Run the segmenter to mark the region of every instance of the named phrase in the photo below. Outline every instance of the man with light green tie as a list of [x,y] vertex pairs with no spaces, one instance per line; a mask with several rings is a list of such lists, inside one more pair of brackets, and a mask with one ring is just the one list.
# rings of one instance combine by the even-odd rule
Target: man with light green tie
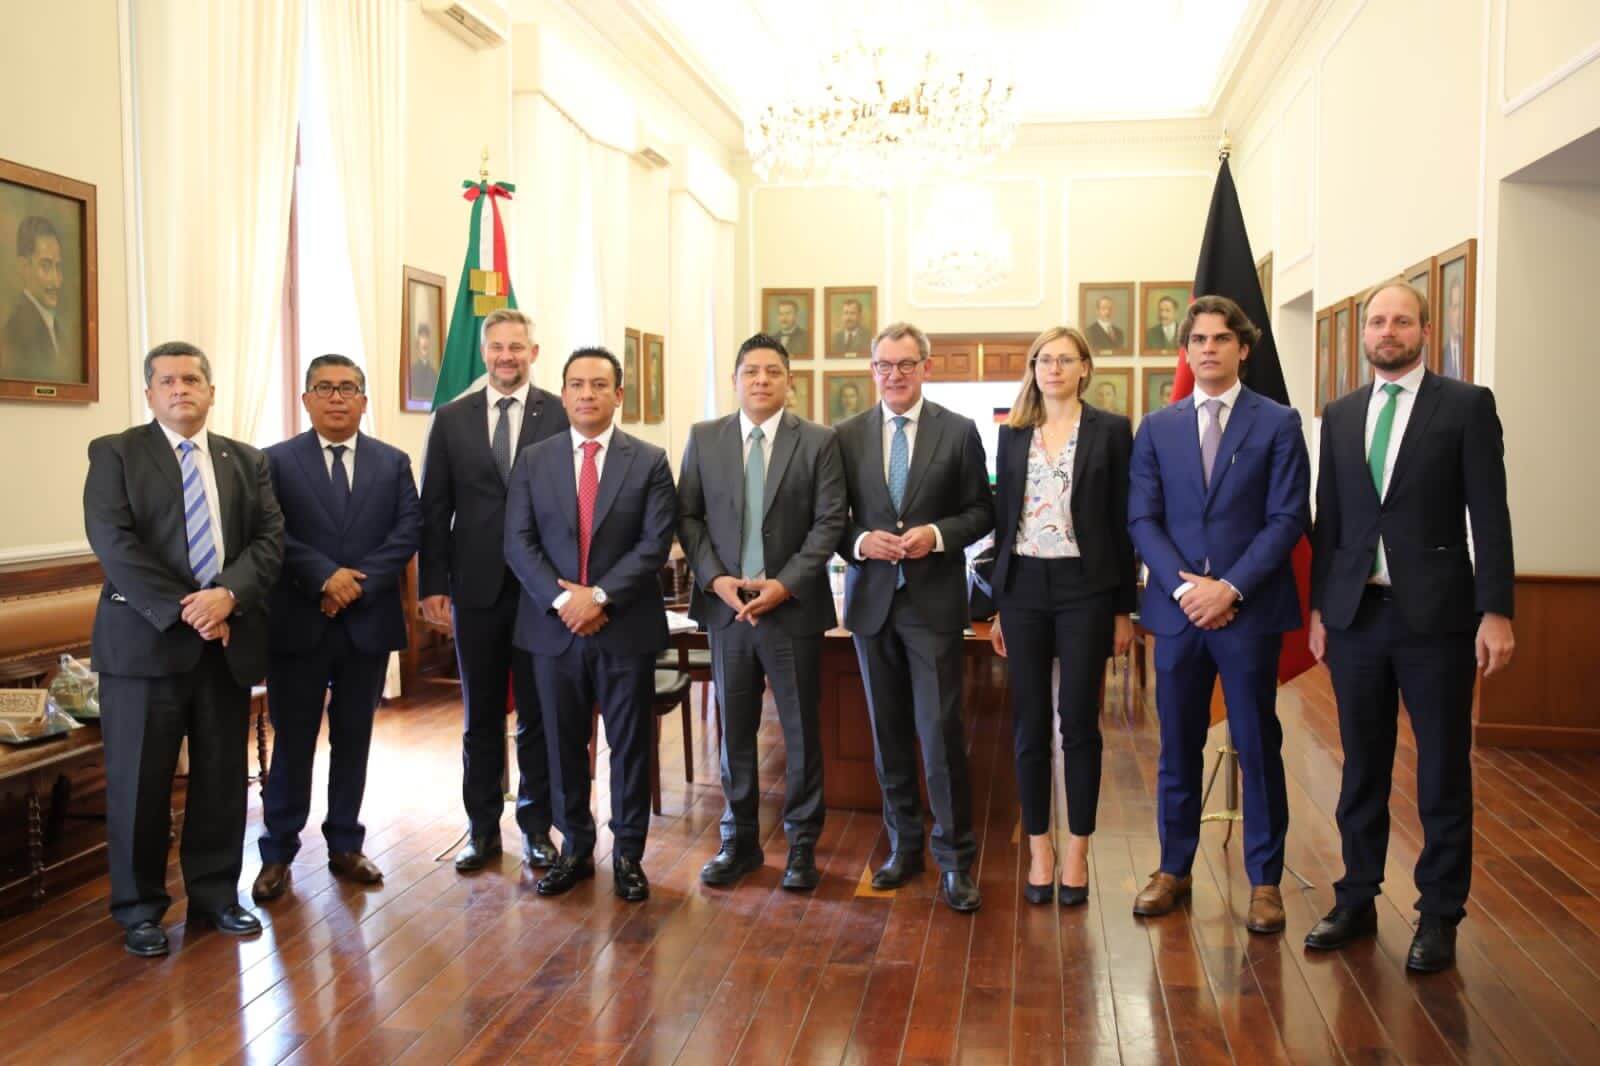
[[759,824],[756,738],[765,686],[771,684],[784,737],[786,769],[783,827],[790,848],[781,887],[808,892],[820,881],[814,850],[824,819],[819,707],[821,636],[838,623],[826,567],[845,530],[847,510],[844,473],[834,432],[784,410],[791,383],[788,352],[777,338],[759,333],[742,343],[733,366],[740,411],[693,426],[679,471],[680,537],[695,577],[691,614],[708,630],[715,688],[722,709],[721,778],[727,804],[721,822],[722,850],[701,869],[703,883],[728,886],[764,863]]

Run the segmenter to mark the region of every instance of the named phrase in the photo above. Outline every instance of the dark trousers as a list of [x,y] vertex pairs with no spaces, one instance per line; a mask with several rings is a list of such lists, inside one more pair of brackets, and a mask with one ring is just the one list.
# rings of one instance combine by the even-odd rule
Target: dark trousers
[[1238,751],[1243,797],[1243,833],[1246,871],[1253,885],[1277,885],[1281,878],[1288,814],[1284,768],[1281,755],[1282,733],[1275,706],[1281,634],[1249,635],[1226,628],[1204,632],[1191,626],[1175,636],[1160,635],[1156,640],[1157,702],[1161,738],[1157,799],[1162,871],[1181,876],[1189,874],[1199,839],[1205,747],[1213,686],[1220,673],[1233,747]]
[[854,641],[862,673],[874,737],[876,773],[884,796],[884,822],[894,851],[916,853],[922,849],[922,816],[915,751],[920,742],[928,795],[935,823],[930,842],[935,861],[943,871],[967,870],[975,858],[977,847],[971,823],[970,786],[961,713],[964,665],[961,631],[939,632],[913,621],[904,608],[904,596],[896,594],[883,628],[871,637],[856,634]]
[[171,902],[165,888],[173,779],[182,742],[188,737],[190,769],[179,857],[191,913],[214,913],[236,903],[245,827],[249,690],[232,677],[220,642],[209,642],[192,672],[150,679],[101,674],[102,732],[106,762],[107,824],[112,916],[124,926],[161,919]]
[[336,621],[326,629],[326,638],[310,651],[292,656],[273,656],[267,675],[269,710],[274,732],[274,743],[263,803],[265,832],[258,842],[263,863],[291,863],[300,848],[300,836],[310,812],[314,758],[325,702],[329,727],[329,761],[327,814],[321,828],[330,853],[360,852],[366,831],[359,821],[375,712],[382,692],[389,653],[363,653],[352,644],[342,623]]
[[722,710],[721,779],[727,803],[721,822],[721,838],[754,845],[759,839],[758,813],[757,737],[766,682],[771,682],[784,741],[786,763],[783,826],[790,845],[814,845],[824,824],[823,777],[819,714],[821,635],[792,636],[770,619],[755,627],[738,621],[710,633],[714,678]]
[[1344,877],[1334,885],[1338,903],[1350,905],[1376,897],[1383,879],[1390,824],[1389,801],[1396,740],[1399,699],[1403,697],[1417,743],[1417,799],[1425,840],[1415,871],[1419,911],[1454,922],[1462,918],[1470,886],[1473,809],[1471,764],[1471,703],[1476,674],[1474,639],[1471,632],[1420,635],[1408,630],[1385,591],[1374,587],[1365,594],[1351,627],[1343,630],[1329,628],[1326,659],[1337,700],[1344,761],[1337,812],[1345,867]]
[[593,731],[593,711],[598,705],[610,751],[611,828],[615,855],[639,861],[643,856],[650,815],[649,747],[653,739],[654,654],[616,655],[600,651],[579,637],[565,653],[555,656],[533,655],[546,735],[550,738],[549,761],[554,797],[554,822],[564,838],[563,854],[580,857],[592,856],[597,837],[594,817],[590,809],[591,787],[588,747]]
[[1088,836],[1094,832],[1100,785],[1103,743],[1099,720],[1105,666],[1113,645],[1115,613],[1110,592],[1087,592],[1081,558],[1043,559],[1015,556],[999,605],[1006,646],[1018,789],[1025,833],[1036,836],[1048,832],[1052,798],[1052,661],[1061,661],[1057,697],[1064,762],[1068,827],[1075,836]]
[[516,708],[516,759],[520,778],[516,807],[516,821],[525,834],[547,833],[551,823],[549,758],[530,654],[512,645],[520,588],[516,580],[507,580],[498,601],[489,608],[454,607],[453,620],[465,715],[463,742],[463,801],[473,836],[497,838],[504,801],[502,780],[506,769],[505,735],[509,681]]

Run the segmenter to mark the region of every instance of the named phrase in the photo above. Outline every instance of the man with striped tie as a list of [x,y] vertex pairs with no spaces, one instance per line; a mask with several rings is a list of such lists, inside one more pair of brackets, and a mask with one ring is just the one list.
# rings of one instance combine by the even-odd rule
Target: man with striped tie
[[283,557],[283,522],[262,452],[204,428],[214,396],[209,360],[197,346],[169,341],[151,350],[144,360],[146,398],[156,421],[92,441],[84,497],[86,535],[106,574],[92,635],[92,659],[100,675],[107,786],[107,826],[112,916],[125,928],[125,949],[145,958],[167,954],[168,941],[160,922],[171,901],[165,889],[172,781],[183,739],[188,738],[190,769],[180,855],[190,922],[236,936],[259,933],[261,923],[237,902],[245,820],[250,686],[265,675],[267,662],[266,597],[278,575]]

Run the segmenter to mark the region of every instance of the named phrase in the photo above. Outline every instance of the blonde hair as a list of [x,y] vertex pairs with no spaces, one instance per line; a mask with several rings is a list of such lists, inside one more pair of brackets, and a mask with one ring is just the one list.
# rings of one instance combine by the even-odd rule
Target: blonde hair
[[931,342],[924,332],[912,323],[902,321],[898,321],[884,326],[873,339],[871,346],[871,354],[875,357],[877,348],[883,340],[900,340],[907,336],[912,337],[917,346],[920,359],[925,360],[931,356]]
[[534,324],[530,316],[517,308],[503,307],[490,312],[484,319],[480,329],[480,349],[486,344],[488,331],[494,326],[506,323],[522,324],[531,344],[534,336]]
[[1045,418],[1042,394],[1035,380],[1034,361],[1041,350],[1047,345],[1062,338],[1070,339],[1085,367],[1085,373],[1078,383],[1077,394],[1082,397],[1092,377],[1093,361],[1090,345],[1080,331],[1070,326],[1057,326],[1046,330],[1037,337],[1029,349],[1018,394],[1007,419],[1007,425],[1015,429],[1028,429],[1042,424]]
[[1426,328],[1430,323],[1430,308],[1427,296],[1405,279],[1398,278],[1380,284],[1369,292],[1362,304],[1362,317],[1361,328],[1365,328],[1365,322],[1372,300],[1379,294],[1387,290],[1396,289],[1408,292],[1417,303],[1419,324]]

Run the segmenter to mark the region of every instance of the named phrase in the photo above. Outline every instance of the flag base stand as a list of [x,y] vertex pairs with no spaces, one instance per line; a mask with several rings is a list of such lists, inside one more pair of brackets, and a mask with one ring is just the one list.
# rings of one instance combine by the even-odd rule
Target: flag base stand
[[[1223,739],[1216,750],[1216,759],[1208,776],[1202,799],[1202,811],[1208,803],[1220,770],[1223,776],[1224,798],[1224,809],[1202,815],[1201,823],[1220,822],[1227,826],[1222,847],[1226,849],[1231,839],[1234,823],[1242,822],[1243,817],[1240,805],[1239,770],[1239,758],[1237,749],[1231,744],[1231,733],[1225,723]],[[1310,889],[1313,885],[1285,861],[1284,870],[1299,883],[1302,889]]]

